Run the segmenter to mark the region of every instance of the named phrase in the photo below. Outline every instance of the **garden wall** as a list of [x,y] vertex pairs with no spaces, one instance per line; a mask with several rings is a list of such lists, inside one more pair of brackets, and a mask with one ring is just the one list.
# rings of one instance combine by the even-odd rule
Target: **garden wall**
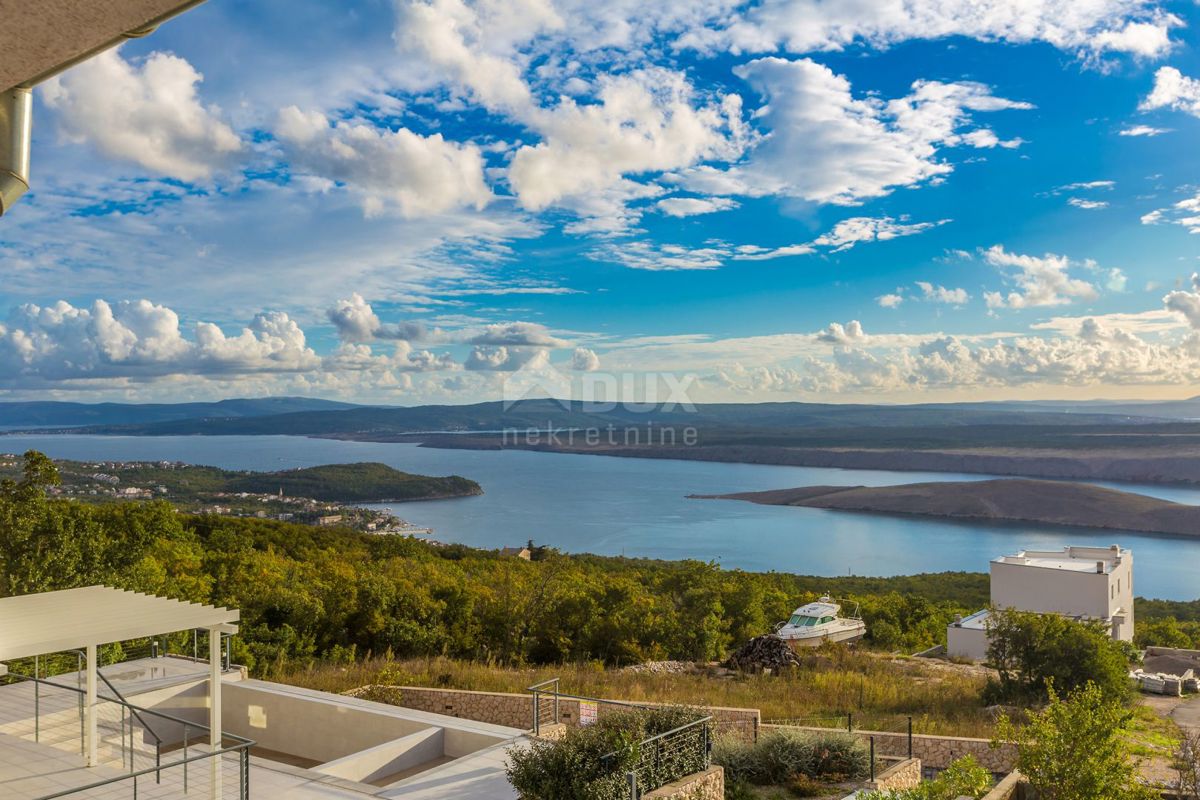
[[[532,727],[532,694],[489,692],[402,686],[369,685],[346,692],[347,695],[414,709],[527,730]],[[716,707],[707,707],[702,710],[714,717],[714,724],[718,732],[731,732],[752,740],[756,738],[760,722],[759,709]],[[571,726],[578,725],[580,700],[561,698],[559,704],[559,722]],[[598,709],[598,715],[620,710],[620,706],[601,703]],[[549,704],[550,697],[542,694],[543,704]],[[650,707],[658,704],[644,703]]]
[[707,770],[684,778],[643,795],[642,800],[724,800],[724,778],[722,766],[712,766]]
[[[1005,744],[993,749],[989,740],[973,738],[940,736],[919,734],[913,736],[913,757],[920,760],[925,767],[936,769],[945,769],[956,759],[966,755],[973,755],[980,764],[993,773],[1008,773],[1013,770],[1016,758],[1016,746]],[[854,730],[854,734],[866,739],[874,736],[877,755],[908,757],[907,735],[903,733]],[[829,728],[800,728],[808,731],[827,732]],[[763,729],[786,726],[762,725]]]

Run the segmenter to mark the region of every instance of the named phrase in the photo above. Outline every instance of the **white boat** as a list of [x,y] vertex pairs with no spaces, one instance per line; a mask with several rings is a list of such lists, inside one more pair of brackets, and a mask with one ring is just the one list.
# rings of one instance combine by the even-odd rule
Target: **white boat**
[[841,616],[841,604],[827,596],[796,609],[788,620],[780,623],[776,627],[775,633],[794,649],[802,647],[816,647],[826,642],[853,642],[865,637],[866,627],[857,610],[848,616]]

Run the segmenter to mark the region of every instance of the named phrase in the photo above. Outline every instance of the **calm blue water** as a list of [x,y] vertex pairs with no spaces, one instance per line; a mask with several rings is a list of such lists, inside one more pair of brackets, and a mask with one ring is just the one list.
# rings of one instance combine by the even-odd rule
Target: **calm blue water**
[[[459,474],[478,481],[486,492],[483,496],[390,506],[397,515],[417,525],[433,527],[435,538],[488,548],[520,544],[530,539],[569,551],[673,559],[696,558],[754,571],[772,570],[821,575],[890,575],[949,570],[986,571],[989,558],[1019,549],[1119,542],[1134,549],[1136,592],[1142,596],[1172,599],[1200,599],[1200,540],[1020,524],[981,525],[686,498],[691,493],[709,494],[815,485],[875,485],[944,480],[980,480],[990,476],[958,474],[825,469],[501,451],[440,450],[407,444],[347,442],[296,437],[122,437],[21,435],[0,437],[0,451],[16,453],[33,447],[59,459],[176,460],[235,469],[272,470],[351,461],[379,461],[406,471],[434,475]],[[1200,489],[1123,484],[1114,486],[1180,502],[1200,504]]]

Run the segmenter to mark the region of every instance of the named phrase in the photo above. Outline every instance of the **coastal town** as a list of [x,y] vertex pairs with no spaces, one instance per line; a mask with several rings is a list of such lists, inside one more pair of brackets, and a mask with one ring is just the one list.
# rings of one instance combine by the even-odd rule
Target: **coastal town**
[[[154,462],[132,461],[57,461],[61,483],[46,490],[51,496],[90,502],[163,500],[188,513],[275,520],[324,527],[342,527],[372,534],[429,536],[432,529],[411,524],[387,511],[349,503],[319,500],[309,497],[288,495],[282,487],[273,492],[212,490],[212,468],[164,460]],[[19,471],[20,455],[0,453],[0,478],[15,476]]]

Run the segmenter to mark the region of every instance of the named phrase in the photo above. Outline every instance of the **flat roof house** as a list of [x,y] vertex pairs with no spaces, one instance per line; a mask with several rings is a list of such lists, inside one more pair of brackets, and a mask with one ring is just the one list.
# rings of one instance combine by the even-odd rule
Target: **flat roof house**
[[[1115,544],[1108,547],[1069,546],[1057,551],[1026,550],[993,559],[990,564],[990,603],[995,608],[1065,615],[1074,618],[1101,621],[1109,628],[1114,639],[1132,642],[1134,627],[1133,553]],[[948,628],[947,649],[948,655],[981,660],[985,659],[987,647],[986,629],[988,613],[985,609],[953,623]]]

